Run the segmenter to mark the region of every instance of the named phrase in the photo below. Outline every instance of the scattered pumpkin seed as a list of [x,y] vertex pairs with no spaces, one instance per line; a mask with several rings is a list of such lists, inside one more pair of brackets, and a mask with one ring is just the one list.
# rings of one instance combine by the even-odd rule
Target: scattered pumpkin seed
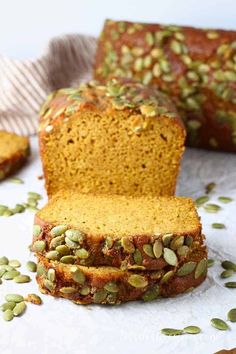
[[227,315],[228,320],[232,322],[236,322],[236,308],[234,308],[230,310]]
[[4,256],[0,258],[0,265],[8,265],[9,261],[7,257]]
[[155,258],[153,251],[153,246],[150,244],[144,244],[143,246],[143,250],[145,254],[152,258]]
[[28,294],[26,298],[25,297],[25,301],[30,302],[34,304],[38,305],[42,304],[42,299],[36,294]]
[[215,261],[213,259],[209,259],[208,258],[207,263],[208,268],[212,267],[214,265]]
[[218,318],[212,318],[211,321],[212,326],[219,330],[228,330],[229,328],[228,324],[224,321]]
[[28,197],[38,200],[42,199],[42,196],[39,194],[35,192],[28,192]]
[[195,200],[195,202],[197,207],[199,207],[203,205],[205,203],[209,201],[209,197],[207,196],[202,196],[198,198]]
[[16,305],[16,303],[14,302],[5,302],[7,303],[3,303],[0,307],[0,310],[4,312],[5,311],[8,309],[13,310]]
[[205,211],[212,213],[215,213],[219,211],[220,209],[221,211],[221,207],[219,205],[215,204],[206,204],[204,207]]
[[121,244],[125,251],[129,253],[134,253],[135,249],[135,248],[134,244],[130,241],[128,237],[122,237],[121,240]]
[[14,317],[13,312],[11,309],[7,309],[4,313],[3,317],[5,321],[11,321],[13,318]]
[[20,274],[14,277],[14,281],[17,283],[26,283],[31,281],[31,279],[28,275]]
[[226,284],[225,282],[225,287],[230,288],[236,288],[236,282],[227,282]]
[[5,273],[3,273],[5,274],[1,277],[6,280],[11,280],[13,279],[20,274],[20,272],[15,270],[10,270],[12,271],[8,271]]
[[160,289],[158,285],[153,286],[150,290],[149,288],[145,293],[142,298],[143,300],[143,301],[147,302],[151,301],[155,299],[159,296],[160,292]]
[[133,274],[131,275],[130,275],[128,279],[128,283],[132,286],[136,288],[143,288],[147,286],[148,285],[148,281],[144,278],[146,277],[137,274]]
[[54,227],[53,227],[50,232],[50,233],[53,237],[62,235],[67,230],[67,226],[65,225],[59,225]]
[[235,272],[231,269],[229,269],[224,271],[220,274],[221,279],[222,278],[227,278],[231,277],[234,273]]
[[114,282],[109,282],[105,284],[104,287],[105,290],[112,293],[116,293],[120,290],[119,289],[118,285]]
[[197,334],[201,332],[201,329],[197,326],[188,326],[183,329],[183,330],[185,333],[192,334]]
[[221,265],[224,269],[228,270],[229,269],[233,269],[231,270],[236,271],[236,264],[230,261],[226,260],[222,262]]
[[170,328],[163,328],[162,330],[161,328],[161,333],[165,335],[170,336],[182,335],[184,332],[183,330]]
[[194,275],[195,279],[197,279],[201,276],[205,275],[207,271],[207,259],[202,259],[197,265],[195,270],[195,274]]
[[225,229],[226,227],[224,224],[220,223],[212,223],[212,228],[217,229]]
[[10,260],[8,264],[14,268],[22,267],[21,266],[21,264],[18,260],[14,259],[12,260]]
[[24,301],[24,299],[22,295],[16,294],[8,294],[5,296],[5,300],[8,302],[13,302],[18,303]]
[[196,267],[196,262],[189,261],[191,262],[188,262],[184,264],[179,268],[177,272],[177,276],[185,276],[193,272]]
[[41,232],[41,228],[40,225],[35,224],[33,227],[33,235],[34,237],[38,237],[39,236]]
[[32,246],[32,251],[37,253],[39,252],[43,252],[45,250],[46,244],[44,240],[38,240],[34,242]]
[[13,312],[14,316],[18,316],[22,315],[25,311],[26,309],[26,305],[24,301],[17,303],[13,310]]
[[178,259],[174,251],[168,248],[164,248],[164,252],[163,256],[165,260],[168,264],[173,266],[177,266],[178,262]]
[[219,198],[218,196],[218,200],[223,203],[228,203],[233,201],[233,199],[229,197],[220,196]]
[[36,263],[32,261],[28,261],[26,264],[27,269],[31,272],[36,272],[37,268],[37,267]]
[[7,209],[2,215],[6,217],[9,217],[13,215],[13,212],[9,209]]
[[106,299],[107,295],[107,291],[103,289],[99,289],[101,290],[97,290],[93,295],[93,302],[98,304],[103,302]]
[[15,177],[11,177],[13,178],[9,178],[8,180],[10,183],[19,184],[23,184],[24,182],[21,178]]
[[1,270],[0,268],[0,279],[6,271],[6,270],[2,268]]

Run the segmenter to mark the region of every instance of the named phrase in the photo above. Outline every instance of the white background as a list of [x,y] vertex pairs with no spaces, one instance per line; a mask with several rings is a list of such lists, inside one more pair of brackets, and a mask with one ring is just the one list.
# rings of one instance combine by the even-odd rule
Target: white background
[[212,27],[231,28],[236,30],[236,0],[141,0],[39,0],[0,0],[0,53],[15,58],[31,58],[40,55],[48,40],[53,36],[71,32],[77,32],[94,35],[98,35],[105,18],[134,20],[139,21],[184,24],[207,27]]

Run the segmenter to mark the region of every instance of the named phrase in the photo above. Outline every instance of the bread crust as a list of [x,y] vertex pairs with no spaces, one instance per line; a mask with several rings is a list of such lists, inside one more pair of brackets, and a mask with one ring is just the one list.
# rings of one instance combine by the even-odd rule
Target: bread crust
[[147,24],[107,20],[99,39],[95,61],[94,76],[99,81],[103,82],[112,77],[127,76],[140,80],[149,85],[156,85],[161,90],[169,94],[176,104],[184,120],[187,130],[187,145],[225,151],[236,152],[236,74],[235,65],[236,43],[236,31],[200,29],[190,27],[168,26],[157,24]]

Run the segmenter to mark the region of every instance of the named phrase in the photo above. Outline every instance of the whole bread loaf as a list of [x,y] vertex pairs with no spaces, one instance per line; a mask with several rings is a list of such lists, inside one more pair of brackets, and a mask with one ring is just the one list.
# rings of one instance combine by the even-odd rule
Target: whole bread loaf
[[173,195],[175,191],[176,181],[179,170],[181,157],[184,150],[185,131],[178,113],[166,96],[154,88],[148,88],[140,83],[112,80],[104,86],[95,82],[84,84],[77,89],[62,89],[51,94],[42,108],[39,137],[41,154],[47,192],[50,196],[59,190],[73,188],[82,193],[92,192],[131,195]]
[[157,85],[159,89],[168,94],[174,100],[187,128],[187,145],[218,150],[236,152],[236,31],[198,29],[189,27],[171,26],[156,24],[147,24],[107,20],[98,43],[94,74],[95,78],[103,82],[112,77],[126,77],[139,80],[146,85]]

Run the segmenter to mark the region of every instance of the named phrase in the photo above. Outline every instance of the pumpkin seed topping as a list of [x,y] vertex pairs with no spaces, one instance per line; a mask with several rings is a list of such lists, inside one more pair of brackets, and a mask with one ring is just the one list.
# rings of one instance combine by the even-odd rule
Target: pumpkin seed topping
[[16,294],[8,294],[5,296],[5,300],[8,302],[13,302],[18,303],[24,301],[24,299],[22,295]]
[[52,268],[50,268],[47,273],[47,277],[49,281],[50,280],[52,282],[54,282],[56,278],[56,273],[54,269]]
[[41,232],[41,228],[40,225],[35,224],[33,227],[33,235],[34,237],[38,237],[39,236]]
[[67,246],[71,249],[76,249],[80,247],[80,244],[79,243],[74,241],[67,236],[65,238],[65,242]]
[[81,259],[87,259],[90,255],[88,251],[86,249],[82,248],[77,250],[76,251],[75,256]]
[[170,336],[182,335],[184,332],[183,330],[170,328],[163,328],[162,330],[161,328],[161,333],[165,335]]
[[165,234],[164,236],[163,234],[162,241],[164,245],[164,246],[168,246],[173,237],[173,234]]
[[178,262],[178,259],[174,251],[168,248],[164,248],[164,254],[163,256],[165,260],[168,264],[173,266],[177,266]]
[[5,321],[11,321],[13,318],[14,317],[13,312],[11,309],[7,309],[4,313],[4,316],[3,317]]
[[148,285],[148,281],[144,278],[146,277],[137,274],[133,274],[131,275],[130,275],[128,279],[128,283],[132,286],[136,288],[143,288],[147,286]]
[[135,263],[138,265],[142,265],[142,255],[139,249],[136,248],[133,254],[133,258]]
[[65,242],[65,238],[64,235],[60,235],[62,236],[57,236],[53,238],[52,239],[49,246],[50,249],[54,249],[61,245]]
[[69,254],[70,252],[70,250],[68,246],[66,245],[60,245],[56,247],[56,251],[60,253],[60,255],[64,256]]
[[164,284],[168,282],[170,278],[174,275],[174,271],[171,270],[167,272],[162,276],[161,283],[162,284]]
[[93,302],[99,304],[97,303],[102,303],[106,298],[108,294],[106,290],[102,289],[98,290],[94,293],[93,298]]
[[82,287],[80,291],[80,294],[84,296],[87,296],[90,292],[90,287],[85,285],[85,286]]
[[105,284],[104,287],[105,290],[112,293],[115,293],[119,291],[119,289],[118,285],[114,282],[109,282]]
[[172,240],[170,244],[170,248],[175,251],[180,247],[183,246],[184,242],[184,236],[178,236],[176,237]]
[[62,287],[61,289],[60,287],[60,292],[64,294],[69,294],[74,293],[78,290],[74,287]]
[[196,262],[194,262],[190,261],[190,262],[185,263],[178,269],[177,274],[179,276],[185,276],[193,272],[196,267]]
[[38,263],[37,266],[37,275],[40,276],[46,276],[47,272],[46,268],[42,265],[44,264]]
[[230,261],[226,260],[222,262],[221,265],[224,269],[228,270],[229,269],[233,269],[231,270],[236,271],[236,264]]
[[74,281],[80,284],[84,284],[84,283],[86,279],[84,273],[79,269],[75,266],[74,266],[70,268],[72,276],[72,277]]
[[229,328],[228,324],[224,321],[218,318],[212,318],[211,321],[212,326],[219,330],[228,330]]
[[230,288],[236,288],[236,282],[227,282],[226,284],[225,282],[225,287]]
[[124,249],[127,253],[134,253],[135,249],[135,248],[134,244],[130,241],[128,237],[122,237],[121,240],[121,244]]
[[197,279],[201,276],[205,275],[207,271],[207,259],[202,259],[197,265],[196,269],[195,270],[195,276],[194,274],[195,279]]
[[226,227],[224,224],[220,223],[212,223],[212,228],[217,229],[225,229]]
[[45,241],[41,240],[38,240],[34,242],[32,246],[32,251],[37,253],[39,252],[43,252],[45,250],[46,246],[46,245]]
[[60,262],[67,264],[74,264],[76,258],[75,257],[75,256],[70,255],[66,255],[60,258]]
[[44,279],[43,282],[44,286],[50,291],[53,291],[54,287],[55,289],[55,284],[51,281],[47,279]]
[[155,258],[153,251],[153,246],[150,244],[144,244],[143,246],[143,250],[145,254],[152,258]]
[[25,311],[26,309],[26,305],[24,301],[17,303],[13,310],[13,312],[14,316],[18,316],[22,315]]
[[234,308],[230,310],[227,315],[228,320],[232,322],[236,322],[236,308]]
[[50,259],[51,260],[58,260],[59,258],[59,253],[56,251],[50,251],[46,253],[46,258]]
[[183,329],[183,330],[185,333],[192,334],[197,334],[201,332],[201,329],[199,327],[195,326],[188,326]]
[[154,255],[157,259],[161,257],[163,252],[163,246],[161,241],[160,240],[156,240],[154,243],[153,248],[153,253]]
[[53,237],[62,235],[67,230],[67,226],[65,225],[59,225],[54,227],[53,227],[50,232],[50,233]]
[[189,251],[189,247],[185,245],[182,246],[177,249],[177,252],[178,256],[182,257],[186,257]]
[[28,275],[20,274],[21,275],[16,275],[18,276],[14,277],[14,281],[17,283],[27,283],[31,281],[31,279]]
[[151,301],[155,299],[159,296],[160,292],[160,289],[158,285],[153,286],[150,290],[149,288],[145,293],[142,298],[145,302]]
[[84,237],[84,233],[78,230],[70,229],[65,232],[65,234],[66,236],[72,240],[72,241],[77,242],[81,244],[83,241]]

